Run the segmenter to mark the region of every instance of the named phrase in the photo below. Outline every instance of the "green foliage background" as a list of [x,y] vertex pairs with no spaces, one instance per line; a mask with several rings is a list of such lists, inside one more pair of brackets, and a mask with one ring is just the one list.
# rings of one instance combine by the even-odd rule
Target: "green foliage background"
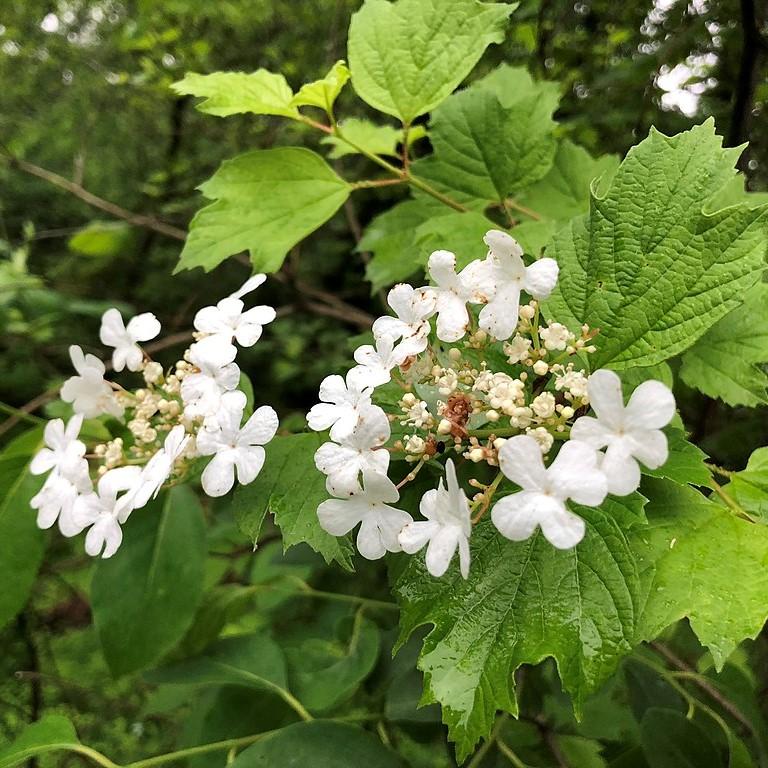
[[[181,346],[197,307],[236,288],[248,273],[249,265],[230,258],[206,276],[197,269],[172,276],[189,222],[204,201],[195,188],[214,174],[222,161],[249,150],[319,144],[304,127],[277,116],[234,115],[223,121],[194,110],[194,99],[170,89],[186,72],[265,69],[283,73],[293,88],[323,76],[346,52],[347,27],[358,0],[279,0],[128,2],[7,0],[0,12],[0,287],[0,401],[10,407],[0,440],[6,445],[26,426],[13,411],[57,387],[70,370],[66,347],[73,342],[95,350],[100,316],[106,307],[155,312]],[[309,708],[359,721],[399,755],[381,757],[381,765],[454,766],[436,706],[417,709],[422,677],[414,668],[418,635],[391,661],[397,628],[383,564],[370,565],[351,577],[300,545],[283,554],[268,520],[255,557],[233,522],[249,499],[243,494],[201,510],[208,527],[207,544],[195,520],[177,521],[179,547],[209,547],[204,573],[187,573],[183,592],[200,604],[179,648],[164,648],[143,659],[140,623],[122,633],[123,615],[109,617],[110,589],[117,590],[125,575],[82,556],[79,545],[51,536],[31,602],[0,634],[0,735],[11,738],[28,721],[58,713],[73,718],[81,741],[124,763],[146,755],[276,728],[298,720],[284,692],[292,689]],[[597,155],[624,154],[654,127],[670,136],[712,116],[728,147],[751,142],[739,162],[752,192],[768,187],[767,56],[753,40],[737,0],[686,3],[522,1],[502,42],[490,48],[468,79],[475,82],[503,63],[524,68],[552,85],[557,133]],[[634,655],[599,695],[583,702],[583,720],[577,724],[551,663],[523,668],[517,679],[521,721],[499,721],[500,743],[508,743],[532,765],[614,766],[764,765],[768,639],[763,635],[739,648],[720,675],[685,623],[667,632],[663,648],[719,695],[694,690],[729,726],[714,736],[707,716],[685,720],[692,693],[670,671],[681,667],[645,649]],[[397,187],[356,192],[322,229],[292,248],[284,265],[262,294],[282,313],[258,346],[241,357],[260,401],[274,404],[285,426],[299,426],[323,376],[347,365],[354,339],[383,308],[379,289],[392,281],[368,264],[377,233],[364,227],[405,194]],[[682,367],[678,401],[691,436],[720,466],[742,468],[755,447],[768,442],[768,410],[731,407],[685,386],[694,382],[706,393],[707,356],[721,340],[751,333],[725,317],[698,343]],[[251,677],[215,679],[200,660],[195,691],[173,684],[175,664],[210,650],[221,632],[250,638],[244,664]],[[657,75],[684,63],[710,62],[686,87],[707,86],[691,116],[665,105]],[[756,453],[733,492],[764,506],[764,458]],[[83,190],[177,232],[130,224],[83,201]],[[336,151],[327,156],[344,178],[370,178],[366,159]],[[749,373],[766,358],[757,351],[754,360],[733,361],[752,403],[765,401]],[[338,112],[363,119],[373,115],[347,88],[338,99]],[[317,546],[327,559],[350,565],[350,553],[334,540]],[[137,616],[155,615],[172,626],[174,619],[161,603],[134,606]],[[357,744],[358,731],[296,737]],[[125,534],[138,540],[155,523],[137,514]],[[16,474],[26,461],[22,449],[0,464],[0,473]],[[476,753],[477,765],[508,765],[503,752]],[[221,765],[225,757],[220,753],[191,757],[188,763]],[[730,744],[731,732],[751,745],[752,758]],[[366,741],[352,748],[375,766]],[[264,474],[252,498],[262,498],[271,475]],[[105,624],[93,627],[89,595]],[[437,108],[433,144],[438,153],[441,110]],[[754,63],[744,56],[745,41],[757,50]],[[170,347],[157,355],[163,363],[176,360]],[[137,672],[164,663],[153,679]],[[749,304],[764,312],[764,291]],[[253,656],[265,665],[254,683]],[[44,764],[59,765],[63,757],[40,757]],[[76,185],[67,192],[51,173]],[[149,556],[138,547],[136,569]],[[528,106],[512,116],[522,121],[531,111]]]

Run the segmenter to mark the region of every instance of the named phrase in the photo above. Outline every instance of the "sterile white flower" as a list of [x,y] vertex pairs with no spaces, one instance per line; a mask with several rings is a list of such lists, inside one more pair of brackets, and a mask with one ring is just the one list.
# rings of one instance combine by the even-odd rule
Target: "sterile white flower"
[[79,533],[83,528],[75,518],[73,513],[76,500],[81,493],[86,493],[92,490],[86,467],[85,474],[80,473],[74,482],[66,475],[55,472],[49,475],[41,489],[30,501],[31,508],[38,511],[36,525],[42,529],[48,529],[58,521],[60,532],[68,538]]
[[[91,557],[101,554],[102,558],[109,558],[116,552],[122,542],[122,532],[120,523],[125,521],[132,510],[130,501],[134,496],[136,486],[141,483],[141,469],[137,466],[128,466],[107,471],[100,479],[97,486],[97,492],[79,496],[75,502],[73,514],[75,521],[81,530],[89,526],[85,542],[85,550]],[[122,496],[117,496],[121,491],[128,491]]]
[[244,393],[238,391],[227,393],[221,397],[221,411],[211,420],[205,423],[197,435],[196,446],[198,453],[203,456],[214,455],[212,459],[203,472],[201,479],[203,490],[210,496],[216,497],[224,495],[233,487],[236,473],[239,482],[244,485],[253,481],[261,471],[265,458],[264,445],[274,437],[279,424],[277,414],[270,406],[262,406],[255,411],[241,428],[241,423],[246,401]]
[[72,403],[75,413],[81,414],[86,418],[93,418],[102,414],[106,413],[119,418],[123,413],[124,409],[119,404],[111,387],[104,379],[105,368],[104,363],[92,354],[84,354],[81,348],[75,344],[69,347],[70,356],[74,367],[78,375],[70,377],[63,385],[60,392],[61,400]]
[[429,258],[428,267],[429,274],[436,285],[433,289],[436,296],[437,325],[436,332],[439,339],[448,342],[455,342],[465,335],[469,322],[469,315],[466,303],[480,303],[487,300],[491,289],[487,282],[487,273],[477,268],[482,262],[473,262],[456,275],[456,256],[448,251],[440,250],[432,253]]
[[267,277],[262,274],[258,274],[249,279],[240,289],[230,296],[223,299],[214,306],[205,307],[198,311],[194,319],[194,327],[198,331],[209,335],[197,342],[205,348],[231,344],[233,339],[242,347],[249,347],[255,344],[261,336],[264,325],[274,320],[276,316],[275,308],[265,305],[257,306],[245,311],[242,296],[256,289]]
[[142,469],[140,483],[137,487],[132,503],[134,508],[140,508],[147,504],[151,498],[155,498],[170,475],[176,460],[185,453],[191,437],[186,434],[184,426],[178,424],[169,432],[164,441],[163,448],[156,452]]
[[587,388],[590,403],[598,418],[583,416],[576,420],[571,431],[571,438],[582,441],[597,449],[606,448],[600,467],[607,479],[609,492],[618,495],[626,495],[635,490],[640,482],[639,461],[653,470],[665,463],[668,456],[667,439],[661,429],[671,421],[675,412],[675,399],[669,388],[659,381],[652,380],[644,382],[636,388],[625,408],[620,377],[612,371],[601,369],[589,376]]
[[584,537],[585,522],[566,508],[565,502],[569,499],[587,506],[599,506],[608,494],[605,476],[599,471],[597,452],[585,443],[574,440],[566,442],[550,466],[545,469],[539,444],[531,436],[519,435],[507,440],[498,452],[499,464],[505,476],[520,486],[523,490],[498,500],[492,510],[492,521],[501,534],[514,541],[521,541],[530,537],[539,525],[550,544],[560,549],[572,548]]
[[390,456],[388,451],[380,449],[391,436],[390,424],[385,412],[379,407],[371,405],[361,411],[358,422],[350,435],[340,440],[338,444],[334,442],[326,442],[315,452],[315,463],[318,469],[328,476],[326,485],[329,492],[338,497],[354,494],[359,489],[358,477],[361,472],[371,471],[386,474],[389,464]]
[[389,292],[387,300],[389,305],[396,313],[396,317],[384,316],[377,319],[372,326],[374,336],[377,340],[383,336],[389,336],[395,340],[401,339],[400,349],[403,358],[423,352],[426,348],[431,327],[429,320],[435,313],[437,298],[434,291],[427,287],[415,289],[409,284],[401,283],[394,286]]
[[520,294],[523,289],[536,299],[546,299],[556,285],[559,267],[553,258],[543,258],[526,267],[522,259],[523,251],[515,239],[508,234],[498,230],[491,230],[484,236],[484,241],[489,248],[489,252],[485,264],[492,282],[495,286],[495,291],[481,311],[479,317],[479,326],[500,340],[507,339],[515,333],[518,322]]
[[65,426],[62,419],[55,419],[48,422],[44,430],[44,438],[45,446],[33,458],[30,464],[29,469],[32,474],[37,475],[50,471],[54,471],[65,475],[77,471],[77,466],[85,464],[85,471],[87,475],[87,461],[83,458],[87,448],[84,443],[77,439],[83,422],[83,414],[75,414]]
[[371,396],[372,388],[365,382],[360,380],[359,375],[350,370],[345,379],[336,374],[326,377],[320,384],[319,397],[322,402],[313,406],[307,415],[307,421],[310,428],[315,431],[321,431],[330,428],[331,440],[338,441],[350,435],[357,423],[361,410],[371,405]]
[[224,345],[220,347],[200,347],[198,343],[190,346],[189,357],[190,361],[199,371],[186,374],[181,384],[181,396],[185,406],[185,413],[191,417],[206,417],[218,412],[223,394],[236,388],[240,379],[240,369],[233,361],[237,351],[232,345]]
[[437,489],[427,490],[420,503],[420,511],[425,520],[405,524],[398,537],[402,550],[412,555],[428,543],[425,560],[428,572],[435,577],[440,577],[446,572],[451,560],[458,549],[461,575],[466,579],[469,573],[470,558],[469,541],[472,526],[468,499],[458,483],[453,462],[449,459],[446,463],[447,489],[441,478]]
[[319,505],[317,512],[321,527],[333,536],[344,536],[357,525],[361,523],[357,538],[357,548],[363,557],[372,560],[382,558],[387,551],[394,552],[402,551],[397,537],[403,527],[412,521],[412,517],[407,513],[390,505],[399,500],[399,491],[386,475],[377,472],[367,471],[363,473],[363,486],[346,499],[329,499]]
[[100,331],[100,340],[104,344],[115,348],[112,357],[113,367],[116,372],[122,371],[126,366],[130,371],[137,371],[141,370],[144,354],[137,342],[149,341],[157,336],[161,329],[161,325],[153,313],[144,313],[133,317],[125,326],[121,313],[116,308],[112,308],[103,313]]
[[354,358],[358,365],[351,369],[352,375],[366,386],[374,388],[390,381],[392,369],[403,362],[408,355],[403,355],[401,345],[395,346],[395,341],[391,336],[383,335],[376,339],[375,345],[363,345],[357,348],[354,353]]

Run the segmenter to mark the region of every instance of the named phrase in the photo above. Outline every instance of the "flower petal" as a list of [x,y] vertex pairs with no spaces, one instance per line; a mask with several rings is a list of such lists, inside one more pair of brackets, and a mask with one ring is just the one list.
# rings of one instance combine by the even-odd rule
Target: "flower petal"
[[609,446],[601,460],[600,469],[606,479],[608,492],[618,496],[625,496],[636,490],[640,483],[641,478],[639,464],[620,444]]
[[126,329],[120,311],[115,308],[110,308],[103,313],[101,323],[99,337],[102,344],[113,347],[117,347],[125,343],[127,335]]
[[481,311],[479,317],[479,325],[498,340],[506,340],[515,333],[518,324],[519,312],[520,288],[516,283],[507,283],[499,288],[495,296]]
[[321,528],[333,536],[343,536],[353,529],[361,521],[370,508],[368,504],[357,499],[342,500],[338,499],[329,499],[318,505],[317,514]]
[[631,454],[650,469],[655,469],[661,466],[668,460],[668,447],[666,435],[660,430],[636,430],[630,434],[626,438],[631,450]]
[[265,449],[258,445],[245,448],[237,448],[234,459],[237,470],[237,474],[238,482],[242,485],[246,485],[254,481],[260,472],[264,464],[265,458]]
[[425,560],[428,572],[435,577],[440,577],[445,574],[456,551],[461,537],[461,532],[458,526],[443,526],[432,538],[427,548]]
[[617,374],[607,369],[600,369],[589,376],[587,387],[590,404],[600,420],[610,429],[615,431],[623,427],[624,409],[621,380]]
[[235,468],[236,454],[234,450],[218,452],[204,469],[201,477],[201,481],[204,492],[210,497],[220,497],[230,491],[234,484],[235,478]]
[[525,490],[538,490],[544,487],[547,477],[542,458],[541,449],[535,439],[527,435],[518,435],[508,439],[499,451],[499,464],[504,475]]
[[126,328],[127,333],[134,342],[141,342],[148,341],[156,337],[161,332],[161,324],[154,314],[147,312],[133,317],[129,322]]
[[266,281],[266,275],[262,273],[257,273],[251,277],[236,291],[230,295],[230,298],[238,299],[257,289],[260,286]]
[[628,429],[660,429],[668,424],[672,419],[675,413],[675,399],[670,389],[660,381],[650,380],[642,383],[635,389],[628,402],[625,413],[625,424]]
[[523,541],[529,538],[534,532],[539,523],[539,515],[537,505],[541,499],[548,499],[555,504],[555,500],[550,497],[545,497],[536,490],[515,493],[500,499],[491,510],[491,518],[494,525],[503,536],[513,541]]
[[563,505],[558,505],[558,509],[554,508],[540,518],[540,524],[543,534],[552,545],[559,549],[569,549],[575,546],[583,539],[586,527],[583,519],[572,513]]
[[237,443],[245,442],[250,445],[265,445],[273,439],[279,426],[279,419],[274,409],[269,406],[262,406],[256,409],[240,431],[240,439]]
[[569,440],[561,448],[557,456],[548,469],[547,474],[551,489],[558,499],[564,501],[569,498],[581,504],[589,506],[599,506],[607,494],[607,485],[604,475],[598,468],[598,453],[590,446],[575,440]]
[[409,554],[414,554],[423,548],[440,529],[439,523],[429,520],[415,521],[404,526],[398,535],[398,541],[403,551]]
[[615,434],[596,418],[588,416],[582,416],[575,421],[571,429],[571,439],[588,444],[594,449],[598,449],[602,448],[610,443]]
[[436,328],[437,335],[440,340],[448,342],[455,342],[462,338],[466,333],[469,323],[469,316],[465,300],[454,293],[445,291],[439,294],[437,303],[438,313]]
[[557,283],[559,268],[557,262],[551,258],[543,258],[536,261],[525,269],[525,275],[523,287],[532,297],[538,300],[543,300],[548,298]]

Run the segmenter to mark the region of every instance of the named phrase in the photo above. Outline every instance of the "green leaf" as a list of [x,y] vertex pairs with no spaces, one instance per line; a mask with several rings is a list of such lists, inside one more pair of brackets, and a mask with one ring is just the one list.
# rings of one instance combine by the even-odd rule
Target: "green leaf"
[[373,219],[366,229],[362,238],[357,247],[357,251],[373,253],[366,267],[366,277],[372,284],[371,288],[373,292],[406,280],[422,268],[424,262],[415,251],[413,243],[415,229],[429,219],[430,210],[421,200],[407,200],[396,205]]
[[738,304],[745,292],[758,281],[763,270],[766,239],[764,222],[768,217],[768,207],[755,208],[742,204],[705,214],[705,203],[734,176],[734,164],[741,149],[723,149],[711,120],[671,139],[652,129],[649,137],[629,152],[605,193],[592,192],[591,215],[577,220],[556,235],[549,253],[561,266],[558,288],[549,302],[548,313],[569,325],[585,322],[600,330],[593,365],[618,368],[653,365],[684,351]]
[[72,251],[79,254],[97,259],[107,259],[120,256],[136,243],[136,229],[123,222],[91,221],[84,227],[74,234],[67,242],[67,247]]
[[202,655],[152,671],[147,676],[151,682],[191,685],[237,685],[279,692],[288,691],[284,654],[278,644],[266,633],[258,633],[224,638],[212,646]]
[[643,488],[650,500],[644,509],[649,523],[643,526],[636,501],[609,497],[599,509],[573,506],[588,526],[585,538],[574,550],[557,551],[538,533],[525,542],[515,543],[503,539],[489,523],[482,523],[473,531],[471,577],[465,582],[454,567],[443,579],[431,579],[421,558],[412,559],[394,587],[401,606],[401,641],[422,624],[434,625],[425,640],[418,667],[425,673],[424,703],[439,702],[460,758],[469,754],[477,740],[488,735],[498,709],[516,713],[513,672],[519,665],[537,663],[547,656],[554,656],[564,688],[571,694],[578,715],[586,696],[598,688],[615,670],[621,658],[640,642],[655,638],[666,627],[686,616],[701,642],[708,647],[718,669],[740,641],[758,634],[768,614],[764,597],[768,588],[768,530],[738,518],[692,489],[669,481],[648,478]]
[[289,249],[328,220],[346,200],[350,192],[350,186],[335,173],[321,157],[307,149],[292,147],[252,151],[223,162],[219,169],[200,189],[204,196],[216,201],[199,210],[190,224],[190,231],[175,272],[200,266],[209,271],[227,257],[248,249],[255,270],[269,272],[279,269]]
[[77,750],[80,744],[73,725],[69,719],[61,715],[53,714],[46,714],[38,721],[26,726],[15,740],[7,745],[0,745],[0,768],[9,768],[22,763],[34,757],[48,752],[62,750]]
[[385,747],[372,735],[356,726],[339,722],[319,721],[297,723],[272,733],[241,752],[231,764],[231,768],[275,768],[306,768],[310,766],[331,768],[402,768],[402,764],[394,753]]
[[[388,125],[379,125],[363,118],[349,118],[340,123],[339,127],[344,137],[357,146],[372,154],[382,155],[397,156],[397,146],[402,137],[402,131]],[[347,142],[334,135],[322,137],[320,143],[333,147],[328,155],[332,160],[351,154],[357,154],[358,150]]]
[[729,655],[742,640],[756,636],[768,618],[765,596],[768,590],[768,529],[748,522],[735,516],[725,507],[710,501],[693,489],[667,481],[648,479],[643,489],[651,500],[646,508],[650,526],[634,528],[630,538],[643,585],[642,610],[638,612],[635,642],[653,639],[666,627],[685,616],[701,642],[708,647],[717,669],[721,669]]
[[30,507],[30,501],[43,485],[45,477],[31,475],[28,470],[29,462],[42,443],[42,431],[36,428],[19,436],[0,453],[0,583],[4,585],[0,593],[0,630],[24,607],[34,583],[45,550],[45,533],[36,527],[36,511]]
[[285,116],[296,119],[300,115],[293,102],[293,93],[284,76],[264,69],[260,69],[252,73],[234,72],[217,72],[207,75],[189,73],[180,81],[174,83],[171,87],[178,95],[189,95],[205,98],[196,107],[202,112],[221,117],[245,113]]
[[507,90],[499,93],[496,80],[483,80],[451,96],[433,112],[430,124],[430,138],[435,154],[414,164],[413,173],[437,184],[438,188],[462,200],[466,197],[497,204],[527,187],[547,174],[555,157],[556,143],[553,133],[555,125],[551,115],[558,101],[552,98],[551,84],[535,84],[525,70],[506,68],[501,71]]
[[291,104],[296,107],[305,106],[314,106],[324,110],[327,114],[332,115],[334,102],[350,77],[350,72],[343,60],[339,60],[332,67],[324,78],[304,85],[292,99]]
[[474,67],[489,44],[502,42],[507,20],[517,4],[483,3],[472,0],[401,0],[391,3],[386,0],[367,0],[362,8],[353,15],[349,31],[348,54],[354,88],[361,98],[376,109],[399,118],[405,123],[433,109],[459,85]]
[[422,558],[412,558],[395,587],[401,607],[401,640],[426,622],[435,626],[426,638],[418,666],[425,674],[424,703],[441,702],[444,720],[456,745],[459,761],[468,755],[478,740],[489,733],[499,708],[516,714],[513,673],[520,664],[536,663],[550,654],[556,658],[564,686],[574,695],[577,705],[615,670],[619,658],[629,652],[634,631],[635,600],[641,584],[625,529],[637,520],[636,512],[624,506],[624,501],[610,497],[600,509],[577,508],[587,522],[586,539],[573,551],[556,550],[538,533],[525,542],[517,543],[503,539],[488,521],[473,529],[471,575],[465,582],[455,568],[440,580],[429,577]]
[[745,294],[743,304],[731,312],[708,330],[683,356],[680,375],[685,383],[711,397],[720,399],[731,406],[746,405],[751,407],[768,403],[768,375],[761,364],[768,362],[768,284],[759,283]]
[[191,624],[202,595],[206,546],[206,536],[202,509],[192,489],[182,485],[171,489],[145,508],[134,512],[124,528],[124,542],[112,558],[99,561],[94,571],[91,595],[94,620],[105,658],[113,674],[118,676],[149,667],[180,641]]
[[761,521],[768,524],[768,447],[763,447],[754,451],[750,457],[745,469],[732,475],[730,482],[726,488],[728,492],[744,510],[759,517]]
[[589,210],[590,196],[590,188],[593,181],[599,178],[603,181],[612,177],[619,165],[619,158],[614,155],[604,155],[594,159],[585,149],[564,138],[558,145],[553,164],[546,176],[519,195],[517,200],[546,219],[564,221],[585,213]]
[[484,258],[488,252],[482,238],[491,229],[500,228],[481,213],[469,211],[464,213],[458,212],[449,212],[442,215],[433,216],[415,229],[414,242],[420,253],[420,262],[425,266],[429,256],[433,251],[441,249],[450,250],[457,255],[457,267],[462,268],[474,260]]
[[324,441],[323,437],[315,433],[305,433],[277,437],[270,443],[264,467],[255,482],[237,489],[235,496],[236,520],[241,531],[256,543],[261,524],[267,511],[271,511],[282,534],[284,549],[305,542],[329,563],[336,561],[348,570],[352,569],[353,548],[348,538],[330,536],[320,527],[317,516],[317,506],[328,497],[325,487],[325,478],[314,466],[314,453]]
[[720,751],[703,728],[677,711],[657,708],[647,710],[641,724],[641,742],[649,768],[724,768],[724,764],[719,756]]
[[379,630],[375,624],[358,611],[352,621],[344,620],[346,630],[337,638],[306,636],[298,642],[283,644],[288,662],[291,687],[308,710],[321,712],[330,710],[350,697],[368,675],[372,672],[378,658],[380,646]]
[[699,447],[687,441],[684,433],[681,429],[667,428],[666,432],[668,440],[669,454],[667,461],[660,467],[653,470],[643,468],[644,473],[653,476],[672,480],[682,485],[689,484],[704,486],[709,486],[711,474],[705,463],[707,456]]

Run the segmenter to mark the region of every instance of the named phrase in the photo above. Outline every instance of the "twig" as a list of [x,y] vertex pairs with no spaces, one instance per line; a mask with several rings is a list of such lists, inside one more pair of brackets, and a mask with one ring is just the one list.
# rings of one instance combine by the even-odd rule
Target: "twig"
[[135,213],[90,192],[80,185],[60,175],[16,157],[6,152],[3,156],[11,167],[19,170],[48,182],[66,191],[90,205],[130,224],[157,232],[171,238],[182,241],[186,240],[186,231],[161,221],[153,216]]
[[484,758],[493,745],[497,742],[501,729],[508,718],[509,714],[505,712],[500,715],[496,721],[489,737],[480,747],[475,753],[471,760],[467,765],[467,768],[477,768],[482,762]]
[[661,642],[653,641],[648,645],[674,667],[685,673],[688,679],[706,693],[746,729],[750,734],[754,733],[753,725],[735,704],[726,697],[711,683],[701,675],[692,667]]

